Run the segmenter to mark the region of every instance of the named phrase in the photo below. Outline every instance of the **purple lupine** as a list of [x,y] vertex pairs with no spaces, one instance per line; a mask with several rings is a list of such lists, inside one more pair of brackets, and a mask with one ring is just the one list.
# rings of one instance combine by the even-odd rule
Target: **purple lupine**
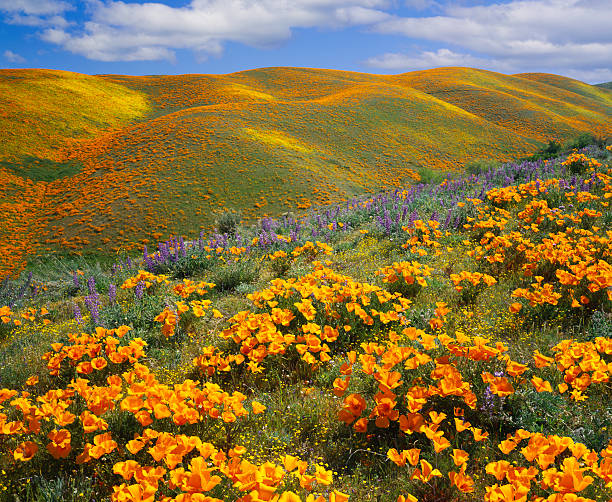
[[96,287],[95,284],[95,280],[94,276],[90,276],[87,281],[87,285],[89,294],[91,296],[97,295]]
[[116,297],[117,289],[115,284],[110,284],[109,287],[109,293],[108,291],[109,298],[109,302],[112,306],[115,303],[116,299]]
[[448,229],[448,227],[449,227],[452,215],[452,209],[449,209],[447,213],[447,216],[444,222],[443,227],[444,229]]
[[414,222],[418,219],[418,213],[416,209],[411,213],[411,214],[408,220],[407,226],[409,227],[413,227],[414,226]]
[[390,235],[392,231],[392,220],[391,220],[389,212],[385,209],[384,214],[384,223],[383,223],[386,233]]
[[144,294],[145,286],[144,281],[139,281],[135,287],[135,293],[134,291],[135,296],[138,300],[142,298]]
[[[491,416],[495,408],[496,402],[502,405],[506,397],[497,396],[491,392],[490,387],[491,386],[487,386],[483,398],[483,402],[481,406],[481,410],[487,412]],[[495,371],[494,374],[497,378],[505,376],[503,371]]]
[[145,268],[150,272],[153,272],[155,268],[155,265],[149,256],[147,247],[145,244],[143,252]]
[[187,255],[184,240],[182,236],[180,236],[179,241],[179,246],[180,252],[182,257],[186,257]]
[[99,304],[97,295],[93,296],[86,296],[84,299],[85,304],[91,314],[91,318],[94,324],[97,325],[99,324]]
[[80,288],[79,280],[78,276],[77,271],[74,271],[73,274],[73,283],[75,288]]
[[74,315],[74,317],[76,321],[78,324],[82,324],[83,323],[83,319],[81,311],[79,307],[75,302],[73,305]]

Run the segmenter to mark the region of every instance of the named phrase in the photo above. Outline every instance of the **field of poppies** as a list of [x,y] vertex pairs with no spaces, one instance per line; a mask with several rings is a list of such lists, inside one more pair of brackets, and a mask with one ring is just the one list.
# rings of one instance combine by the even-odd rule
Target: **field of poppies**
[[268,68],[223,75],[192,75],[135,77],[116,75],[90,76],[67,72],[40,70],[0,70],[0,276],[19,273],[39,255],[83,255],[98,257],[124,255],[173,236],[188,235],[195,239],[200,230],[211,231],[216,217],[227,208],[239,209],[245,222],[289,212],[304,213],[311,207],[443,177],[445,171],[460,171],[466,163],[480,159],[505,161],[531,154],[552,139],[567,140],[586,132],[602,137],[611,136],[612,92],[562,77],[537,74],[511,76],[475,69],[450,68],[390,76],[301,68]]
[[[217,220],[217,230],[194,238],[172,238],[104,265],[83,258],[48,261],[0,287],[0,501],[308,501],[603,501],[612,499],[612,316],[611,213],[612,183],[612,147],[601,144],[567,152],[550,159],[470,167],[471,174],[450,174],[436,183],[418,183],[317,208],[303,214],[261,219],[255,224],[241,224],[236,214],[226,213]],[[268,141],[289,141],[277,134]]]

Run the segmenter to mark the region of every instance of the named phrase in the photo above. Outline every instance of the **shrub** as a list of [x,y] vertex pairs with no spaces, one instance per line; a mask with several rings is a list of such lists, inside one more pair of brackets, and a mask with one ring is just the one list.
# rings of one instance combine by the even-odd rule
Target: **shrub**
[[228,291],[235,290],[241,284],[253,282],[257,276],[259,268],[257,264],[251,260],[242,260],[232,262],[218,268],[213,272],[211,280],[216,286],[216,291]]
[[241,219],[241,215],[239,212],[232,210],[225,210],[216,218],[215,222],[215,226],[219,233],[224,234],[231,235],[235,235],[237,227],[240,223]]

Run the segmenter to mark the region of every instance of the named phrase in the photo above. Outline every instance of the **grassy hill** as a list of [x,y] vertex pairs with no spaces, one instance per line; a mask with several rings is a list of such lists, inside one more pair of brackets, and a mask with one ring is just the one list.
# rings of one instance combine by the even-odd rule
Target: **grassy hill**
[[267,68],[226,75],[196,75],[136,77],[113,75],[88,76],[42,70],[7,70],[0,72],[3,133],[6,139],[0,148],[1,256],[11,256],[0,264],[0,274],[18,269],[29,257],[50,252],[118,253],[174,235],[210,228],[218,212],[226,208],[240,209],[245,219],[297,210],[387,188],[403,186],[436,173],[461,170],[466,162],[476,159],[504,160],[532,153],[552,138],[563,140],[587,132],[606,137],[611,134],[612,96],[607,91],[562,77],[537,74],[509,76],[475,69],[449,68],[389,76],[327,70],[291,68]]
[[[590,145],[547,160],[511,162],[470,174],[455,173],[443,180],[363,196],[313,211],[307,217],[266,218],[251,226],[225,220],[224,233],[210,233],[193,241],[179,239],[107,264],[46,259],[27,278],[0,283],[0,502],[188,502],[274,502],[503,502],[512,500],[598,502],[612,499],[612,282],[611,249],[612,146]],[[264,140],[302,152],[306,143],[277,132]],[[261,129],[249,133],[259,141]]]
[[607,89],[612,89],[612,82],[606,82],[608,83],[604,83],[596,84],[596,86],[601,87]]

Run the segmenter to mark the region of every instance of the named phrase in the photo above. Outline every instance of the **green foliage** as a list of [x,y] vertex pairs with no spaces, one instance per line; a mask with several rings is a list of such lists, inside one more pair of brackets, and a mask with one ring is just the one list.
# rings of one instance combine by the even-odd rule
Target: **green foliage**
[[592,341],[599,337],[609,337],[612,333],[612,316],[609,312],[605,312],[602,310],[596,310],[591,317],[587,340]]
[[565,153],[570,152],[575,149],[579,150],[588,146],[593,145],[599,148],[605,148],[608,140],[604,137],[599,136],[589,133],[582,133],[577,136],[562,143],[554,139],[549,140],[546,146],[541,148],[534,154],[524,159],[527,160],[533,161],[538,160],[546,160],[551,159]]
[[595,145],[599,147],[605,147],[606,142],[606,138],[597,137],[590,133],[582,133],[570,141],[566,142],[565,147],[565,151],[570,151],[574,149],[581,149],[586,147],[590,145]]
[[31,274],[16,280],[12,280],[8,277],[0,282],[0,306],[8,306],[12,308],[22,305],[25,300],[32,295],[33,291],[36,286],[33,283]]
[[23,178],[32,180],[36,182],[40,181],[49,182],[73,176],[79,173],[83,167],[82,163],[75,160],[71,160],[60,162],[48,159],[30,156],[26,156],[18,162],[0,161],[0,167],[1,167]]
[[500,166],[500,162],[498,161],[487,159],[477,159],[467,163],[465,167],[466,172],[469,174],[479,175],[496,169]]
[[445,172],[437,170],[426,168],[422,168],[417,170],[418,174],[419,174],[421,183],[428,184],[439,184],[444,180],[447,175]]
[[280,257],[271,261],[270,267],[273,274],[277,277],[285,277],[289,271],[291,267],[291,260],[287,257]]
[[[154,333],[160,324],[153,319],[166,307],[166,302],[161,294],[147,294],[146,291],[140,299],[135,297],[131,299],[115,303],[101,308],[101,320],[103,325],[108,329],[114,329],[122,325],[129,325],[136,330],[141,330],[145,333]],[[145,339],[148,343],[150,340]]]
[[98,500],[101,495],[95,486],[95,481],[88,476],[75,473],[71,475],[60,473],[58,477],[50,478],[39,476],[34,476],[26,480],[24,485],[20,487],[12,494],[10,499],[4,499],[0,494],[0,500],[19,502],[78,502]]
[[241,214],[234,210],[226,210],[219,214],[215,220],[215,226],[220,234],[226,234],[231,236],[235,235],[237,228],[241,221]]
[[206,271],[210,270],[217,262],[216,258],[212,256],[206,251],[199,251],[195,252],[189,251],[186,257],[179,257],[178,261],[169,260],[168,263],[156,265],[155,270],[156,274],[167,274],[177,279],[182,279],[197,276]]
[[235,290],[239,285],[252,283],[258,276],[260,266],[254,260],[239,260],[237,261],[232,261],[224,265],[218,267],[212,271],[211,280],[215,285],[215,290],[225,292]]

